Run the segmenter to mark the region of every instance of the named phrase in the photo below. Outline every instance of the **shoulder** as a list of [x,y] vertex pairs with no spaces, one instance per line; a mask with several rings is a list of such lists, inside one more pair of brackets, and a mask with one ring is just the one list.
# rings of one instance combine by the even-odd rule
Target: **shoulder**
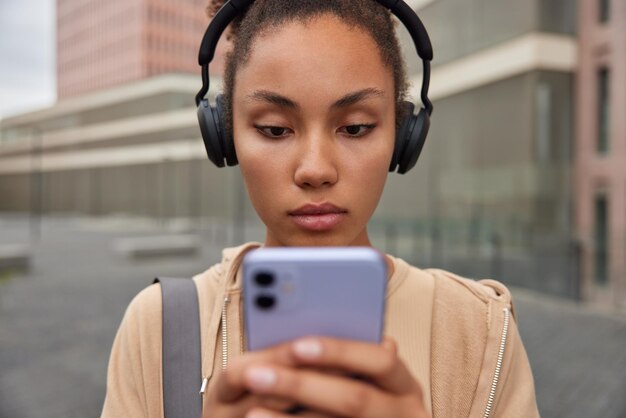
[[[432,342],[432,391],[433,402],[441,416],[479,416],[491,402],[501,410],[510,411],[496,416],[519,416],[520,412],[526,416],[537,416],[532,378],[527,358],[515,323],[511,292],[501,283],[494,280],[473,280],[441,269],[426,269],[422,273],[431,275],[436,283],[433,304]],[[494,369],[499,370],[500,384],[493,373]],[[448,403],[450,398],[464,401]],[[497,384],[495,399],[491,393]],[[514,414],[515,407],[520,407]]]
[[457,274],[441,269],[427,269],[422,271],[432,276],[435,281],[435,302],[447,305],[456,306],[467,313],[467,310],[472,310],[477,314],[486,312],[491,315],[492,308],[499,307],[503,309],[508,309],[514,314],[512,296],[510,290],[502,283],[496,280],[488,279],[474,279],[463,277]]
[[512,300],[511,293],[505,285],[498,281],[490,279],[480,279],[480,280],[464,277],[446,270],[433,268],[423,269],[417,267],[409,264],[401,259],[394,258],[394,266],[402,272],[402,276],[406,276],[403,281],[403,287],[414,287],[426,281],[430,282],[434,282],[437,298],[442,298],[450,302],[467,303],[471,305],[484,306],[492,302],[500,303],[511,306]]
[[[127,308],[123,320],[127,326],[134,327],[143,325],[158,324],[160,325],[162,309],[161,307],[162,299],[160,287],[158,284],[152,284],[143,289],[132,299]],[[156,327],[152,326],[142,327],[148,330],[152,330]]]
[[[162,310],[162,291],[159,283],[154,283],[144,288],[135,295],[127,307],[124,316],[122,325],[127,329],[133,331],[131,335],[140,340],[156,338],[160,340],[161,336]],[[182,280],[193,280],[198,290],[199,301],[201,301],[211,294],[215,292],[219,286],[219,281],[223,276],[220,274],[222,263],[218,263],[190,279],[179,279]]]

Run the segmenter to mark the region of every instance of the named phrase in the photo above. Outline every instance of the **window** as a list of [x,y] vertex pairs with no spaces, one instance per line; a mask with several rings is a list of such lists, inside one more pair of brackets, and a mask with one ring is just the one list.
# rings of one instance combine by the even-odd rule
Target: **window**
[[608,200],[605,192],[596,194],[594,211],[595,215],[594,226],[595,231],[594,235],[595,251],[594,257],[595,273],[595,282],[601,285],[605,285],[608,281],[609,250],[608,223]]
[[612,0],[598,0],[599,2],[598,7],[599,5],[599,20],[601,23],[605,23],[609,21],[610,19],[610,1]]
[[550,85],[546,83],[541,83],[537,86],[536,93],[536,155],[539,162],[546,162],[550,161],[552,152],[551,135],[551,123],[553,116],[551,110],[551,101],[552,101]]
[[610,74],[608,69],[604,68],[599,70],[598,75],[598,133],[597,150],[599,154],[605,154],[609,153],[610,143]]

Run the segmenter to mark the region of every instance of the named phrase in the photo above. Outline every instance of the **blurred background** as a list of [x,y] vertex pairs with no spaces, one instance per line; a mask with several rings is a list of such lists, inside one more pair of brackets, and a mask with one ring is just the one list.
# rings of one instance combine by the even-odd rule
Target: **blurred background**
[[[238,169],[217,169],[208,162],[197,125],[193,98],[202,85],[195,57],[207,23],[206,0],[0,0],[0,418],[99,416],[105,392],[107,361],[114,335],[128,302],[157,275],[190,277],[219,261],[222,247],[264,238],[264,229],[250,205]],[[415,0],[407,2],[419,13],[431,35],[435,53],[430,93],[435,106],[430,134],[417,167],[406,176],[392,175],[370,227],[375,245],[422,268],[439,267],[473,278],[497,278],[512,287],[521,331],[534,372],[540,411],[544,417],[626,417],[626,116],[626,0]],[[420,62],[404,29],[399,29],[415,94],[421,86]],[[212,67],[211,99],[219,92],[225,51],[222,44]]]

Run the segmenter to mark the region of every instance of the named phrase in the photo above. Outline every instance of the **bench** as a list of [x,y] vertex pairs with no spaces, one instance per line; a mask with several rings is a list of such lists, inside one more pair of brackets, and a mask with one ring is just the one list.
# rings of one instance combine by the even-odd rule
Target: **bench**
[[31,253],[29,246],[22,244],[2,244],[0,247],[0,272],[16,270],[28,270],[30,265]]
[[131,258],[153,257],[168,256],[187,256],[196,254],[201,246],[197,235],[185,234],[178,235],[166,235],[138,237],[129,237],[119,238],[114,241],[113,247],[116,252]]

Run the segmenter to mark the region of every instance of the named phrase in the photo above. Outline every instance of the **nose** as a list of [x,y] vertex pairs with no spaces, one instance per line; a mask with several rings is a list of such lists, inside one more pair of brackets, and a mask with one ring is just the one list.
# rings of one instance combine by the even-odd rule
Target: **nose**
[[315,137],[302,141],[302,145],[299,151],[298,162],[294,175],[294,180],[297,185],[302,188],[316,188],[332,186],[337,182],[338,178],[337,161],[337,152],[334,148],[332,140],[318,136]]

